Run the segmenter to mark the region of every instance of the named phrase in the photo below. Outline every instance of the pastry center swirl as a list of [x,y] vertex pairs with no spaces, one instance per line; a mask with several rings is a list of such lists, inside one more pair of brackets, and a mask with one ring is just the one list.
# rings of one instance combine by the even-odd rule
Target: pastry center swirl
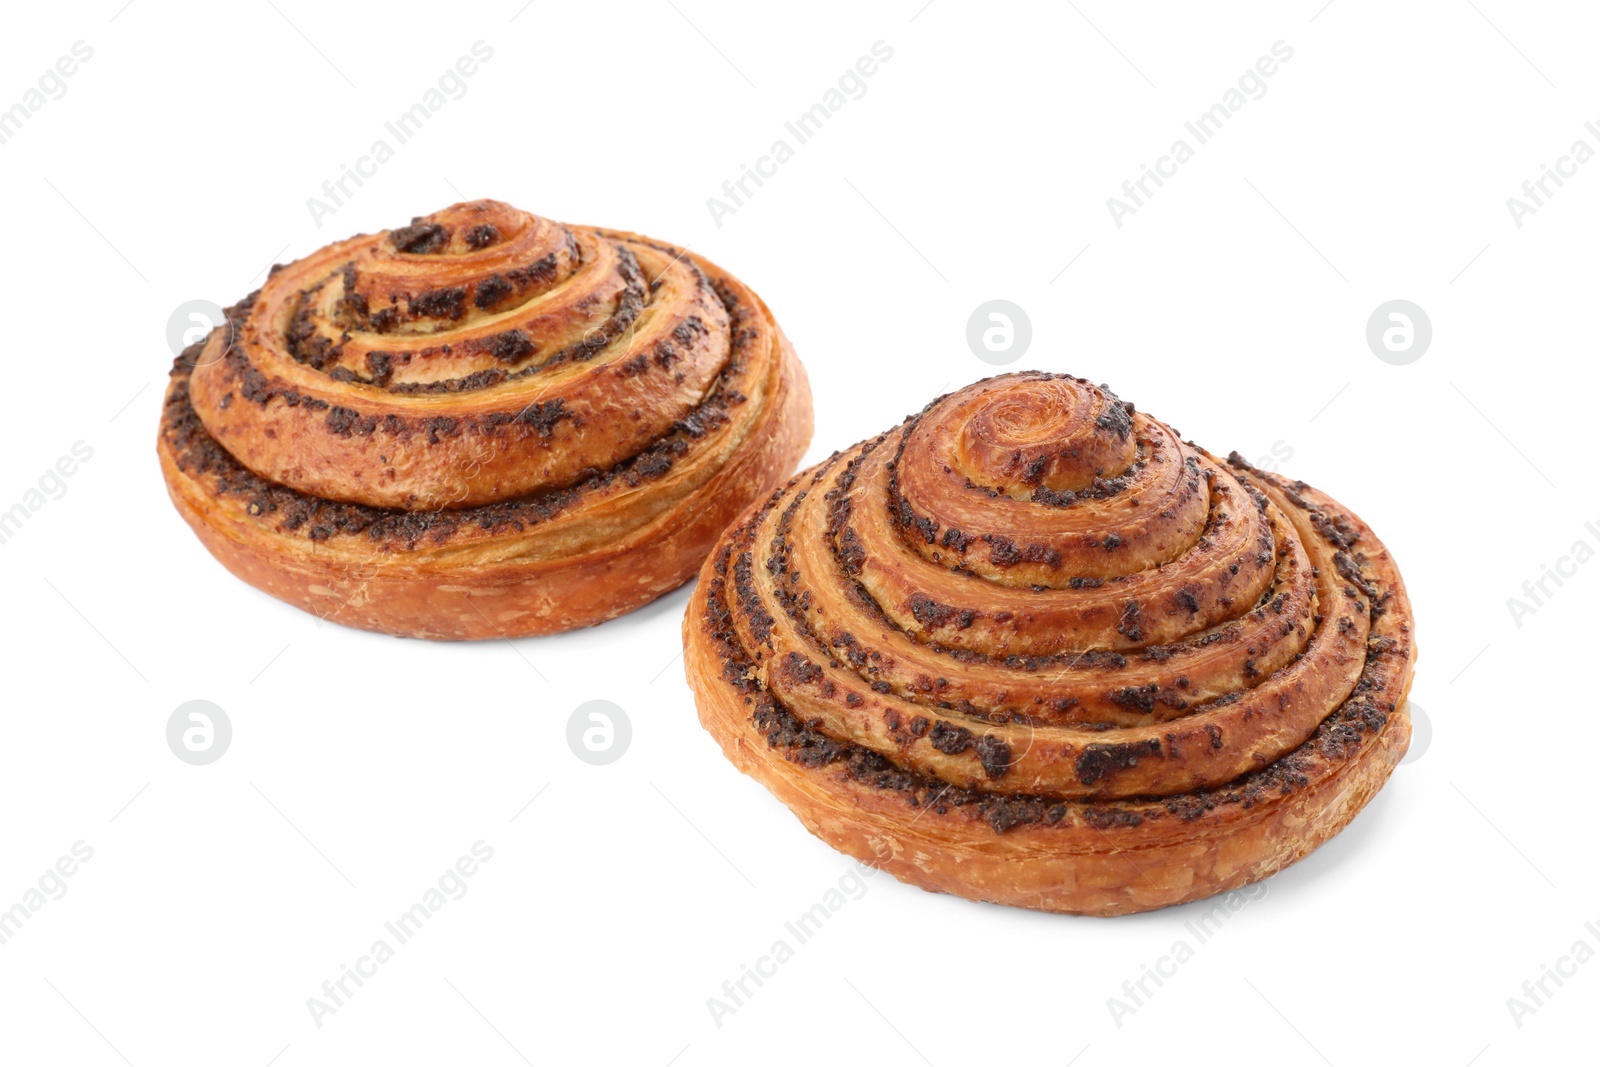
[[976,484],[1014,491],[1043,487],[1050,490],[1076,492],[1092,487],[1098,479],[1113,479],[1126,471],[1139,455],[1129,411],[1120,401],[1098,388],[1072,380],[1052,379],[1009,383],[981,391],[980,395],[943,413],[935,431],[951,420],[961,425],[949,459]]

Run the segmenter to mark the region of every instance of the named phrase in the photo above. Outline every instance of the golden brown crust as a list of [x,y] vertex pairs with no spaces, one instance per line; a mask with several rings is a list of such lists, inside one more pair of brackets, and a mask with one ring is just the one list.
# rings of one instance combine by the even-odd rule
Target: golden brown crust
[[1415,658],[1409,603],[1396,566],[1370,529],[1325,494],[1252,468],[1235,455],[1224,464],[1098,388],[1066,376],[1019,374],[996,377],[937,401],[898,429],[832,457],[748,511],[707,561],[684,621],[686,667],[704,723],[731,760],[790,806],[813,833],[842,851],[929,890],[1050,911],[1110,915],[1149,910],[1235,888],[1274,873],[1337,833],[1376,792],[1405,751],[1411,730],[1404,704]]
[[170,496],[207,548],[237,576],[280,599],[348,625],[406,636],[471,639],[544,634],[590,625],[634,609],[689,580],[717,535],[738,512],[787,477],[809,443],[813,415],[805,371],[765,305],[736,279],[689,252],[632,234],[556,224],[493,201],[456,205],[395,231],[342,241],[273,273],[264,287],[228,312],[228,322],[175,362],[157,447]]

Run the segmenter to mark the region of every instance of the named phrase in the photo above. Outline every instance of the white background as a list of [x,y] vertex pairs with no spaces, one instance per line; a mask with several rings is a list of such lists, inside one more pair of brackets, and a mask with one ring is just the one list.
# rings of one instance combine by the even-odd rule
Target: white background
[[[0,107],[12,105],[79,39],[94,55],[0,150],[7,390],[0,510],[19,502],[78,440],[94,453],[0,550],[6,593],[0,909],[15,903],[80,839],[94,854],[0,951],[0,1062],[99,1065],[423,1063],[1056,1063],[1506,1064],[1590,1060],[1600,962],[1586,963],[1518,1026],[1506,1004],[1600,920],[1592,830],[1593,616],[1600,562],[1588,562],[1518,625],[1506,602],[1581,539],[1600,549],[1593,443],[1595,248],[1600,162],[1589,163],[1519,229],[1505,203],[1600,119],[1595,16],[1580,5],[1346,0],[1221,5],[930,3],[759,5],[708,0],[350,5],[288,1],[98,3],[11,6],[0,42]],[[1186,927],[1198,906],[1112,921],[1038,915],[930,895],[878,875],[737,1012],[714,1024],[706,1003],[852,868],[722,757],[697,723],[677,650],[685,590],[600,630],[470,647],[404,642],[321,623],[245,587],[209,558],[167,502],[153,451],[172,310],[191,298],[230,303],[257,285],[268,264],[477,195],[691,245],[763,293],[808,365],[818,407],[813,459],[886,428],[939,392],[992,372],[965,344],[967,315],[993,297],[1027,309],[1034,340],[1014,367],[1070,371],[1103,382],[1215,452],[1293,453],[1279,468],[1331,492],[1371,523],[1398,556],[1416,606],[1421,657],[1413,694],[1434,734],[1346,833],[1268,886],[1203,946]],[[1105,204],[1280,39],[1294,58],[1121,229]],[[306,1005],[479,839],[495,852],[448,907],[318,1028]],[[494,57],[320,229],[306,205],[481,38]],[[881,39],[894,57],[720,228],[705,204]],[[233,721],[232,748],[212,766],[186,766],[165,745],[167,717],[191,698],[217,702]],[[608,767],[580,763],[564,740],[568,715],[589,699],[614,700],[632,719],[632,746]],[[1432,317],[1433,345],[1408,367],[1381,363],[1363,338],[1373,308],[1401,297]],[[1195,954],[1118,1026],[1106,1002],[1182,938]]]

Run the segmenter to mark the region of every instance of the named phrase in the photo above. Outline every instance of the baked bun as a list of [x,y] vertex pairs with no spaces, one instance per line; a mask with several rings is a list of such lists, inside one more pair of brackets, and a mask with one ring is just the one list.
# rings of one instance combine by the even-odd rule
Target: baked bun
[[703,723],[736,766],[771,789],[815,835],[841,851],[927,890],[1048,911],[1108,915],[1145,911],[1237,888],[1292,864],[1344,827],[1385,781],[1410,741],[1406,701],[1414,660],[1410,604],[1391,556],[1366,525],[1328,496],[1231,458],[1224,463],[1108,392],[1073,377],[1028,372],[989,379],[939,399],[898,428],[833,456],[750,509],[707,560],[685,619],[686,668]]
[[159,438],[160,460],[171,498],[206,546],[236,576],[282,600],[344,624],[405,636],[464,640],[544,634],[594,624],[644,605],[690,578],[727,522],[789,475],[809,442],[813,417],[805,373],[765,304],[737,279],[682,249],[628,233],[562,225],[491,200],[456,205],[393,231],[341,241],[272,272],[264,286],[227,311],[226,322],[174,362]]

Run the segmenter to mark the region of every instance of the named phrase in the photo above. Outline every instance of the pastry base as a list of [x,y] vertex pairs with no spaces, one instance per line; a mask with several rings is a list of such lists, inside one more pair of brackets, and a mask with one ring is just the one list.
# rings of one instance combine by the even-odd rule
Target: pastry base
[[287,535],[224,504],[180,468],[164,435],[157,448],[172,503],[214,557],[237,577],[268,594],[330,621],[397,636],[447,640],[475,640],[544,635],[595,625],[639,608],[690,580],[719,535],[739,511],[783,481],[797,465],[809,443],[814,417],[805,370],[785,339],[777,394],[731,459],[683,503],[600,549],[566,557],[520,560],[455,553],[448,557],[358,554]]

